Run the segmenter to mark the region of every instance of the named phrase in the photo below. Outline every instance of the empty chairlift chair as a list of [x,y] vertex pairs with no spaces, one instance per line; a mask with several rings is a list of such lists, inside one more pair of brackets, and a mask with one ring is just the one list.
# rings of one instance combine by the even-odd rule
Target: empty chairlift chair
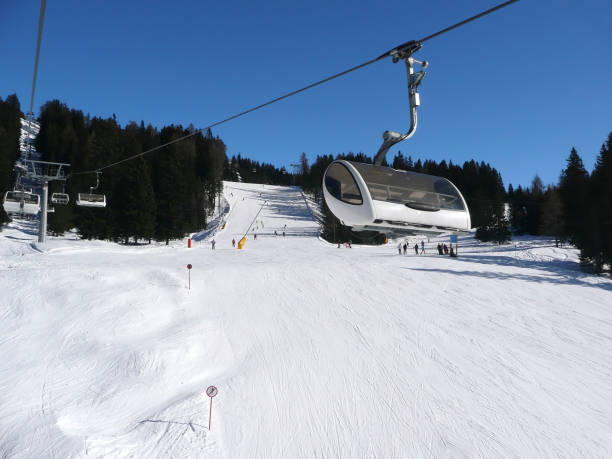
[[77,206],[88,207],[98,207],[98,208],[106,206],[106,198],[104,194],[94,194],[93,191],[97,189],[99,185],[99,176],[101,175],[101,171],[96,171],[96,183],[95,187],[90,187],[90,193],[78,193],[76,202]]
[[106,207],[106,199],[105,195],[101,194],[85,193],[78,193],[76,202],[77,206],[88,207]]
[[69,195],[66,193],[52,193],[51,199],[51,203],[56,204],[63,205],[67,205],[69,202]]
[[12,190],[14,191],[7,191],[4,196],[3,205],[4,209],[7,213],[17,214],[36,215],[40,210],[40,195],[24,191]]

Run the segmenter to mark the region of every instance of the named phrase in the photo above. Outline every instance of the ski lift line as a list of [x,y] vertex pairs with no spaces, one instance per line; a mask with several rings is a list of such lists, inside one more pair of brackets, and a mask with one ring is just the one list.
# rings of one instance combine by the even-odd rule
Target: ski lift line
[[479,18],[489,14],[495,11],[510,5],[511,4],[516,2],[520,0],[509,0],[490,9],[480,13],[465,20],[441,30],[422,39],[417,41],[422,43],[452,30],[468,23]]
[[[362,68],[382,59],[379,57],[324,79],[264,103],[217,122],[193,132],[189,134],[143,152],[136,154],[100,168],[98,170],[103,170],[131,160],[187,139],[202,132],[250,113],[312,88],[349,73]],[[73,173],[70,175],[78,175],[95,173],[96,170]]]
[[[145,155],[192,137],[207,130],[233,120],[270,105],[350,73],[363,68],[390,56],[396,57],[398,54],[407,53],[409,55],[421,48],[423,42],[427,41],[484,16],[520,0],[510,0],[505,2],[478,14],[423,38],[417,41],[412,40],[402,44],[375,58],[363,63],[306,86],[234,115],[166,143],[94,170],[80,172],[76,172],[69,174],[72,176],[95,173]],[[39,31],[39,37],[42,29],[40,26]]]
[[38,31],[37,44],[35,61],[33,77],[32,90],[31,95],[30,108],[29,112],[33,114],[33,108],[34,98],[37,76],[39,59],[40,51],[40,47],[42,39],[42,35],[44,20],[44,16],[46,4],[46,0],[41,0],[41,4],[39,20]]
[[244,239],[253,225],[253,223],[254,223],[266,204],[267,204],[267,199],[261,206],[259,210],[254,218],[251,222],[242,238],[243,239]]

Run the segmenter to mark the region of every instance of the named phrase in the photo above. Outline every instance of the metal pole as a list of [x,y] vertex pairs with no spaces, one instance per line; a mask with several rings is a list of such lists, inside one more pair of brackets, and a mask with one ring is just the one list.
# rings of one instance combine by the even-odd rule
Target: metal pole
[[41,212],[39,230],[38,242],[42,243],[46,243],[47,218],[47,211],[48,189],[48,180],[43,180],[42,187],[42,195]]
[[209,418],[209,432],[211,428],[211,423],[212,405],[213,397],[210,397],[210,401]]

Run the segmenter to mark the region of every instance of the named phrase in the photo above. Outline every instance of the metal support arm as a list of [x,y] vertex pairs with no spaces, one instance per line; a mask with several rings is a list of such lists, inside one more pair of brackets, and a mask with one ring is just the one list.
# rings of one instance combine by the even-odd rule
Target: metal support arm
[[[408,132],[404,134],[392,131],[385,131],[383,134],[383,143],[376,155],[374,160],[374,164],[380,166],[385,159],[387,151],[395,144],[411,137],[417,129],[417,108],[420,104],[420,98],[417,89],[426,73],[422,70],[415,73],[413,63],[419,63],[424,70],[428,65],[427,61],[420,62],[410,56],[406,56],[402,58],[405,61],[408,78],[408,86],[410,110],[410,115],[411,123]],[[395,56],[393,56],[395,61]]]

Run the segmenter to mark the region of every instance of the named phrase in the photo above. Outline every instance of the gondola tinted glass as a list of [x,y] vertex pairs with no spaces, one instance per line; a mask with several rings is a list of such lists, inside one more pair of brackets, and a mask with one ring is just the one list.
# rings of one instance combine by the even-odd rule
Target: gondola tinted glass
[[390,168],[361,163],[351,163],[358,171],[366,183],[373,200],[400,203],[417,210],[431,211],[446,210],[464,210],[463,202],[458,192],[450,182],[443,178],[412,172],[395,170]]
[[363,203],[363,199],[358,186],[350,171],[343,165],[339,163],[336,163],[331,165],[325,176],[325,185],[330,194],[337,199],[350,204],[359,205]]

